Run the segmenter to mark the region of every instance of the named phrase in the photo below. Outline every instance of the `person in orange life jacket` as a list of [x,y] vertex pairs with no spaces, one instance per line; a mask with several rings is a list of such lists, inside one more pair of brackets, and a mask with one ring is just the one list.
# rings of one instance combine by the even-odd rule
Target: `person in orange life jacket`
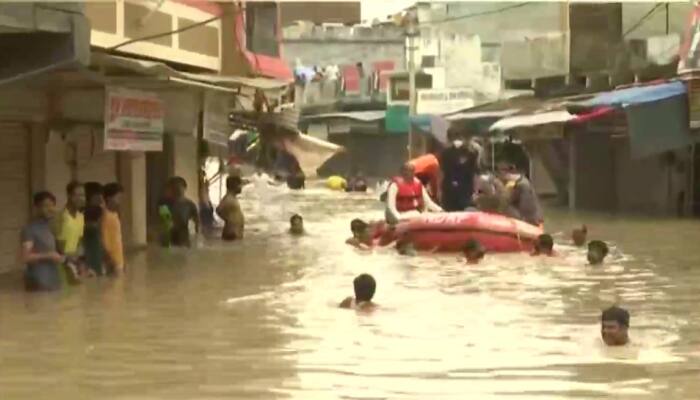
[[401,169],[401,176],[393,178],[387,189],[387,202],[385,215],[387,223],[394,225],[399,222],[400,219],[414,216],[427,210],[435,212],[441,212],[442,208],[435,204],[430,197],[420,181],[415,176],[415,168],[411,163],[405,163]]
[[409,161],[409,163],[413,165],[415,169],[415,175],[428,190],[430,196],[434,201],[438,200],[439,177],[440,171],[439,159],[433,154],[429,153]]

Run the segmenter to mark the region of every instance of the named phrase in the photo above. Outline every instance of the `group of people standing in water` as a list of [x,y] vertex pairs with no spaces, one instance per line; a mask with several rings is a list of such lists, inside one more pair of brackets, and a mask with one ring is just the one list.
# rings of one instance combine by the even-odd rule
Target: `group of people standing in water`
[[85,278],[107,275],[119,276],[125,270],[125,262],[119,213],[123,189],[119,183],[110,183],[105,185],[95,182],[83,184],[73,180],[66,187],[67,202],[64,209],[56,215],[56,198],[53,193],[46,191],[38,192],[33,196],[34,216],[22,231],[20,237],[20,259],[26,266],[24,277],[24,283],[26,291],[48,291],[57,290],[67,284],[76,284]]
[[158,212],[160,219],[160,242],[162,247],[191,247],[190,227],[194,225],[196,237],[200,235],[207,237],[213,237],[219,229],[216,224],[215,212],[224,223],[220,230],[220,236],[223,241],[233,241],[243,239],[244,233],[245,219],[239,203],[238,198],[246,181],[240,175],[240,171],[235,168],[231,168],[232,173],[226,177],[226,193],[215,209],[209,195],[209,181],[206,177],[204,171],[200,171],[200,179],[199,206],[186,197],[187,181],[181,177],[172,177],[166,183],[163,195],[158,204]]

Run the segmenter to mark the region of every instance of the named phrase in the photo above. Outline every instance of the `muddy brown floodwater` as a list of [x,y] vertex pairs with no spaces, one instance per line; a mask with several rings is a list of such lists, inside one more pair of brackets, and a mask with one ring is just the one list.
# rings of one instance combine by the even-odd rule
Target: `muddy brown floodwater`
[[[353,216],[382,217],[376,196],[350,195],[313,188],[303,193],[247,188],[243,202],[248,215],[248,235],[244,242],[226,246],[215,241],[191,252],[152,249],[131,259],[129,274],[121,280],[94,280],[61,293],[27,295],[17,288],[0,291],[0,398],[4,400],[151,399],[481,399],[695,399],[700,392],[700,251],[700,222],[574,214],[548,210],[548,227],[560,244],[568,239],[562,233],[585,220],[592,232],[590,237],[613,241],[612,255],[604,268],[587,267],[582,251],[559,245],[560,258],[544,259],[520,255],[493,255],[479,266],[465,266],[455,255],[400,257],[387,250],[365,255],[343,245]],[[631,311],[633,349],[612,352],[599,345],[599,310],[617,301]],[[352,278],[363,271],[373,274],[378,282],[376,300],[382,307],[370,316],[335,308],[340,299],[352,293]],[[296,239],[285,235],[289,216],[296,211],[304,215],[309,236]]]

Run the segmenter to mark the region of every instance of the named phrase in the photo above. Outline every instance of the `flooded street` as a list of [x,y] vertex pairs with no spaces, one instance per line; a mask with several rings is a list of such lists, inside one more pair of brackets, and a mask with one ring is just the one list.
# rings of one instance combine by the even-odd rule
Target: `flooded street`
[[[18,287],[0,292],[0,399],[118,399],[122,400],[175,399],[494,399],[691,399],[700,391],[700,273],[698,269],[700,232],[697,221],[639,219],[549,211],[547,227],[560,243],[568,241],[568,230],[584,221],[590,229],[589,239],[604,239],[615,244],[604,268],[586,267],[583,250],[558,245],[559,257],[547,259],[518,255],[491,255],[479,266],[467,266],[455,255],[400,257],[389,249],[364,254],[344,245],[352,217],[378,218],[382,215],[377,197],[330,192],[317,187],[302,193],[266,193],[261,200],[248,191],[242,199],[248,221],[246,241],[229,246],[215,241],[190,252],[154,248],[131,259],[127,276],[120,280],[99,279],[57,294],[26,294]],[[603,348],[599,339],[600,310],[617,301],[632,313],[630,334],[637,351],[612,352]],[[352,278],[366,271],[378,279],[376,301],[382,307],[370,316],[336,308],[338,303],[352,292]],[[287,236],[288,218],[296,211],[304,216],[309,235],[300,239]]]

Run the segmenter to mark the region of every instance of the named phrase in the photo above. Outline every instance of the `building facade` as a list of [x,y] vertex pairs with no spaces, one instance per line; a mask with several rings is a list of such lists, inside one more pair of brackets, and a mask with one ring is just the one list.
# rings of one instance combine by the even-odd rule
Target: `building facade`
[[[145,221],[154,221],[155,206],[168,176],[179,175],[188,181],[188,197],[196,199],[198,194],[198,174],[205,148],[215,155],[224,155],[230,130],[228,122],[230,110],[240,105],[239,93],[249,98],[258,90],[278,102],[291,80],[291,72],[282,60],[279,45],[279,24],[268,24],[269,33],[252,21],[265,19],[265,10],[258,12],[249,6],[247,14],[239,4],[184,0],[150,3],[117,0],[110,2],[73,3],[69,4],[21,3],[0,6],[0,23],[3,27],[0,39],[7,47],[21,48],[23,52],[13,52],[11,66],[0,70],[0,183],[13,189],[0,216],[0,272],[18,268],[16,260],[19,229],[29,220],[31,213],[31,193],[48,189],[57,195],[60,208],[65,202],[65,186],[72,179],[104,183],[119,181],[126,190],[121,217],[125,242],[130,247],[144,246],[153,232]],[[136,118],[142,126],[135,128],[124,125],[129,118]],[[265,40],[277,45],[277,56]],[[274,7],[274,18],[279,19],[278,10]]]

